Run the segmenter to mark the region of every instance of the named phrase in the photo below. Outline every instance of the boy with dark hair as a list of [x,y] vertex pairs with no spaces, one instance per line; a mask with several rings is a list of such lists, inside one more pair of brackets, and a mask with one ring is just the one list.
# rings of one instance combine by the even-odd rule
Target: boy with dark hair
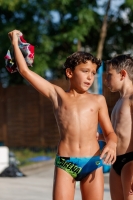
[[133,58],[129,55],[119,55],[106,62],[106,83],[111,92],[120,92],[120,98],[116,103],[114,107],[111,115],[111,119],[113,127],[117,135],[118,140],[117,145],[117,157],[115,162],[112,166],[110,173],[110,187],[112,200],[133,200],[133,186],[132,182],[133,174]]
[[[17,34],[20,34],[20,31],[15,30],[9,33],[9,37],[12,43],[17,64],[20,74],[34,86],[37,90],[51,101],[59,130],[60,135],[60,139],[57,150],[57,155],[55,161],[55,170],[53,190],[53,200],[74,200],[75,185],[76,181],[80,181],[80,185],[82,197],[83,200],[103,200],[103,184],[102,159],[106,153],[105,163],[113,163],[116,159],[116,147],[117,139],[111,124],[109,117],[105,98],[101,95],[92,94],[88,93],[88,90],[92,84],[98,67],[100,66],[100,61],[90,54],[89,53],[77,52],[68,57],[64,65],[66,77],[69,79],[70,85],[68,91],[66,92],[61,88],[52,84],[35,73],[28,68],[21,52],[18,46],[18,39]],[[101,155],[99,145],[96,136],[98,122],[99,122],[103,130],[107,143]]]
[[75,67],[80,64],[83,63],[85,64],[89,59],[91,62],[96,64],[97,66],[97,71],[101,64],[101,61],[93,56],[92,54],[84,52],[79,52],[81,51],[77,52],[76,52],[71,55],[68,57],[67,58],[64,64],[64,67],[66,79],[68,79],[67,75],[66,74],[66,69],[69,68],[73,71],[74,71]]

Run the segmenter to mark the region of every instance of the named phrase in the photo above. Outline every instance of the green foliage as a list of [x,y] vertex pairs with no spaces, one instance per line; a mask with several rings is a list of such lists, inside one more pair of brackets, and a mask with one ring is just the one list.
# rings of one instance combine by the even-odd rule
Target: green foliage
[[[55,0],[57,1],[49,0],[16,0],[12,1],[6,0],[0,0],[0,26],[2,31],[0,31],[0,69],[4,68],[4,61],[3,57],[5,56],[6,52],[10,45],[10,42],[7,35],[8,32],[14,29],[19,29],[23,33],[26,40],[35,46],[35,58],[34,65],[31,69],[44,77],[46,69],[52,69],[55,78],[62,76],[62,66],[67,56],[77,50],[80,43],[81,47],[88,48],[95,56],[97,52],[97,47],[99,40],[102,23],[106,7],[107,0],[102,6],[103,11],[102,15],[97,12],[98,6],[96,0]],[[133,11],[132,0],[126,0],[120,7],[118,11],[110,10],[108,18],[108,28],[106,40],[104,46],[103,59],[107,59],[115,54],[122,53],[125,51],[132,50],[132,45],[131,43],[133,35],[132,27],[133,15]],[[22,78],[18,73],[13,75],[8,76],[10,84],[19,84],[23,82]],[[122,18],[124,13],[127,18]]]
[[16,0],[12,1],[8,0],[0,0],[0,7],[4,7],[3,8],[8,10],[9,11],[14,11],[16,6],[19,2],[24,3],[27,1],[25,0],[20,0],[22,1]]
[[[97,15],[94,10],[94,7],[96,7],[96,1],[92,1],[80,0],[77,1],[73,0],[57,0],[56,2],[52,0],[33,0],[35,1],[27,0],[4,1],[0,0],[0,15],[1,19],[0,25],[3,31],[0,34],[0,67],[3,68],[4,66],[4,60],[3,58],[7,50],[10,45],[10,41],[8,40],[7,33],[14,29],[19,29],[23,33],[26,40],[35,46],[35,60],[33,70],[38,73],[42,76],[44,76],[46,70],[49,68],[53,70],[55,77],[62,77],[62,66],[67,56],[73,52],[77,50],[77,43],[76,41],[85,42],[85,37],[88,37],[90,31],[92,27],[95,27],[95,16]],[[23,83],[23,80],[20,76],[15,74],[16,75],[9,75],[9,82],[13,84]],[[17,77],[14,79],[12,78]]]
[[126,2],[125,2],[127,6],[128,6],[133,9],[133,1],[131,0],[126,0]]
[[120,6],[120,7],[118,12],[116,16],[114,17],[113,13],[110,13],[110,15],[108,27],[108,32],[106,40],[106,44],[104,54],[104,59],[110,58],[115,55],[118,54],[127,53],[131,53],[133,56],[133,47],[132,42],[131,42],[133,37],[132,24],[131,22],[133,21],[133,7],[131,6],[131,2],[133,1],[127,0]]

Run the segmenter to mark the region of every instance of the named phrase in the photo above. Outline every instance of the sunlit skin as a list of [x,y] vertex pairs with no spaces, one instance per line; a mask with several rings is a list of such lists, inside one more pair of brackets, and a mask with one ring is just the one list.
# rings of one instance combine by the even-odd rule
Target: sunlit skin
[[[106,153],[107,156],[104,163],[113,163],[116,158],[116,147],[117,139],[113,129],[108,115],[108,111],[105,99],[102,95],[91,94],[87,91],[93,83],[97,68],[96,64],[95,64],[90,61],[86,63],[82,63],[76,67],[74,71],[69,68],[66,69],[66,74],[69,80],[70,85],[67,91],[65,91],[61,88],[57,86],[52,84],[35,73],[28,68],[26,64],[22,54],[18,46],[18,39],[15,33],[21,33],[15,30],[9,33],[9,37],[12,43],[14,49],[16,61],[18,65],[20,74],[33,85],[33,87],[46,97],[52,102],[53,108],[57,123],[60,135],[60,140],[58,144],[57,153],[58,155],[68,157],[88,157],[98,155],[100,155],[100,151],[98,142],[96,138],[97,127],[98,121],[102,127],[107,144],[104,149],[101,155],[101,160]],[[55,167],[55,171],[53,189],[53,200],[74,200],[75,184],[75,179],[69,174],[65,171],[59,168]],[[99,200],[103,200],[103,177],[102,168],[99,168],[90,174],[80,182],[82,198],[83,200],[87,200],[91,199],[96,200],[98,195]],[[98,192],[93,192],[96,190]]]
[[[107,68],[106,77],[106,84],[111,91],[114,92],[118,91],[120,93],[120,97],[118,101],[116,103],[113,109],[111,117],[112,124],[118,138],[117,147],[117,155],[121,155],[133,151],[133,84],[125,70],[121,70],[118,74],[114,68],[113,70],[111,66]],[[113,168],[111,169],[110,176],[110,184],[112,200],[133,200],[133,186],[132,179],[131,181],[133,174],[133,161],[130,161],[123,167],[121,176],[117,175]]]

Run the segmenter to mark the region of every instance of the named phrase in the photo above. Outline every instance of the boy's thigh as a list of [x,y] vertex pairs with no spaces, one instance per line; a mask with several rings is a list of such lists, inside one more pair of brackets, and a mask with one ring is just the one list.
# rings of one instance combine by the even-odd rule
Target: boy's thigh
[[101,166],[100,168],[99,168],[92,172],[92,173],[82,180],[81,179],[80,185],[82,197],[82,200],[91,200],[89,199],[98,200],[96,199],[100,200],[103,200],[104,188],[104,184],[103,171]]
[[124,166],[121,173],[121,177],[123,189],[124,196],[126,200],[129,199],[133,200],[133,193],[131,196],[130,192],[131,188],[131,184],[133,180],[133,161],[131,161],[126,164]]
[[110,187],[111,199],[114,200],[124,200],[123,189],[122,190],[121,176],[118,175],[113,168],[111,168],[110,173],[109,182],[110,180]]
[[74,200],[75,186],[75,181],[73,177],[68,173],[62,169],[55,167],[54,177],[53,190],[53,200],[62,200],[60,199],[67,200]]

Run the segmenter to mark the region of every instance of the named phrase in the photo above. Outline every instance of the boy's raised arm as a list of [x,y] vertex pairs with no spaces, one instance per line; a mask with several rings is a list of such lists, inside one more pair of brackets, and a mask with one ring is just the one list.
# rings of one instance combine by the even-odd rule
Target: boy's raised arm
[[19,73],[28,81],[32,84],[31,85],[41,93],[47,97],[54,103],[56,103],[57,99],[56,87],[58,88],[58,87],[54,85],[49,82],[40,76],[29,69],[21,52],[18,45],[18,38],[17,33],[19,36],[20,32],[21,31],[15,30],[13,31],[8,33],[8,35],[11,41],[14,51],[14,53],[17,65],[19,69]]

